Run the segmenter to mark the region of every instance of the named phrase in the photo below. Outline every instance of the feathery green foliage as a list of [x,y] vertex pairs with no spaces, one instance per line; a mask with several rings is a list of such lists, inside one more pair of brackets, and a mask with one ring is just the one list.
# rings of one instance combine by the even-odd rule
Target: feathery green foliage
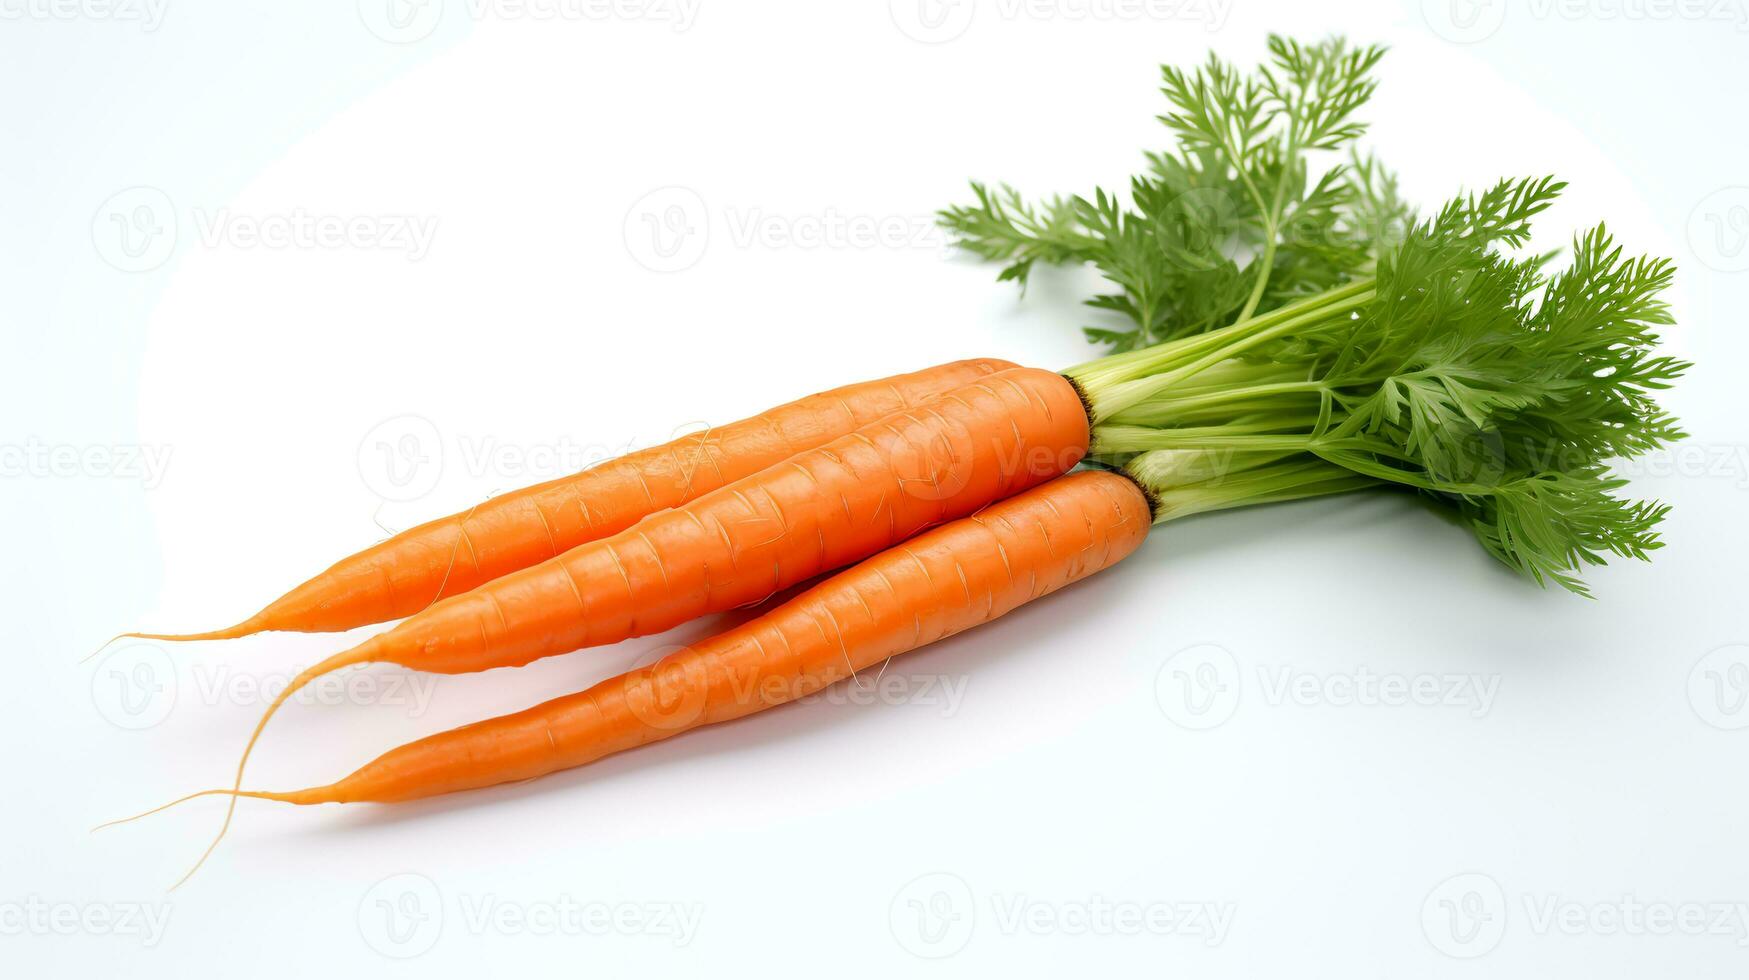
[[[1194,72],[1164,67],[1162,89],[1172,110],[1159,118],[1179,139],[1176,151],[1147,154],[1148,169],[1131,180],[1127,205],[1109,190],[1029,204],[1013,187],[972,183],[975,203],[940,211],[940,219],[960,247],[987,259],[1007,262],[998,279],[1024,285],[1034,264],[1093,264],[1116,289],[1090,298],[1087,305],[1123,316],[1132,327],[1088,326],[1088,337],[1123,352],[1230,323],[1293,298],[1319,293],[1370,269],[1375,246],[1405,224],[1409,214],[1397,196],[1394,179],[1370,159],[1353,154],[1353,142],[1366,128],[1352,116],[1374,91],[1370,72],[1383,53],[1379,47],[1352,49],[1339,39],[1309,46],[1271,37],[1271,60],[1248,77],[1213,56]],[[1309,155],[1347,150],[1352,160],[1310,177]]]
[[[1280,233],[1289,217],[1311,213],[1324,228],[1384,227],[1407,216],[1390,176],[1366,160],[1338,169],[1306,190],[1302,152],[1344,147],[1361,131],[1351,115],[1370,93],[1377,49],[1350,50],[1338,40],[1308,47],[1272,38],[1272,62],[1247,80],[1216,60],[1194,73],[1164,72],[1181,150],[1133,185],[1134,210],[1121,209],[1107,193],[1029,208],[1011,191],[978,191],[980,206],[943,213],[967,248],[1011,263],[1002,276],[1023,281],[1032,262],[1090,261],[1123,290],[1090,303],[1131,315],[1137,327],[1121,336],[1091,332],[1120,351],[1068,371],[1090,401],[1097,458],[1123,468],[1156,495],[1158,520],[1218,509],[1385,485],[1416,491],[1469,527],[1490,554],[1532,579],[1587,594],[1578,574],[1612,555],[1641,558],[1660,545],[1655,529],[1667,507],[1620,498],[1607,464],[1682,437],[1674,420],[1654,401],[1689,365],[1656,352],[1656,328],[1673,322],[1661,296],[1675,272],[1668,260],[1626,256],[1602,225],[1576,237],[1566,267],[1552,272],[1550,255],[1522,254],[1533,218],[1553,203],[1565,185],[1551,178],[1504,180],[1389,234],[1302,238]],[[1243,268],[1172,235],[1195,222],[1160,225],[1158,216],[1229,198],[1235,186],[1255,208],[1236,210],[1255,255]],[[1206,201],[1161,175],[1193,172],[1226,181]]]

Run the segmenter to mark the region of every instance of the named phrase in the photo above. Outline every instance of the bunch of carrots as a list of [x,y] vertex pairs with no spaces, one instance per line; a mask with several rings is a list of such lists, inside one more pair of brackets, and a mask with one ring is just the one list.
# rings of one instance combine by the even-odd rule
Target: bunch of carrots
[[[1583,592],[1577,571],[1608,553],[1645,557],[1665,508],[1618,498],[1606,463],[1681,435],[1650,397],[1687,366],[1651,353],[1672,269],[1662,260],[1625,258],[1601,228],[1580,237],[1567,270],[1549,274],[1546,255],[1513,256],[1561,186],[1550,179],[1507,181],[1415,220],[1379,168],[1358,158],[1311,177],[1310,154],[1346,148],[1363,130],[1352,115],[1371,92],[1378,49],[1270,39],[1271,59],[1249,77],[1216,59],[1194,71],[1164,71],[1177,150],[1151,156],[1125,207],[1107,192],[1028,205],[1015,192],[976,186],[977,203],[941,215],[969,251],[1010,262],[1002,277],[1023,282],[1034,263],[1093,263],[1117,289],[1088,302],[1109,319],[1089,332],[1119,351],[1060,373],[984,357],[830,390],[434,520],[343,559],[234,627],[199,634],[126,634],[162,640],[229,639],[266,631],[335,632],[398,619],[399,624],[302,672],[268,707],[246,743],[231,787],[192,794],[229,796],[225,828],[242,797],[297,803],[396,802],[536,777],[803,697],[895,656],[996,618],[1117,563],[1140,547],[1154,525],[1193,513],[1370,488],[1412,492],[1458,516],[1500,560],[1533,578]],[[700,616],[752,605],[817,578],[806,590],[715,636],[566,697],[399,746],[331,784],[277,793],[242,789],[248,758],[272,716],[296,691],[333,670],[377,662],[448,675],[488,670],[664,631]]]

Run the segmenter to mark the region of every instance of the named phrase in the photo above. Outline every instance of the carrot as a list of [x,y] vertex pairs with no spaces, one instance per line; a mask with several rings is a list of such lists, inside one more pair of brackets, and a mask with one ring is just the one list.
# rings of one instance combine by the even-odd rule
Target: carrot
[[813,693],[890,658],[978,625],[1104,569],[1130,555],[1147,536],[1151,518],[1149,500],[1129,477],[1106,471],[1088,471],[1065,476],[892,547],[747,623],[585,690],[523,711],[439,733],[389,751],[336,783],[287,792],[211,790],[195,794],[255,798],[300,804],[404,801],[542,776],[709,724],[735,719]]
[[340,631],[412,615],[442,599],[628,528],[650,513],[674,507],[893,413],[915,407],[927,399],[1015,365],[1001,360],[987,358],[952,362],[913,373],[837,388],[776,407],[757,416],[627,455],[579,473],[497,496],[471,509],[417,526],[342,560],[235,626],[207,632],[184,634],[127,633],[121,636],[161,640],[210,640],[234,638],[270,630],[306,632]]
[[628,529],[449,599],[299,673],[268,706],[245,745],[237,781],[268,721],[298,690],[323,675],[351,665],[386,662],[424,671],[454,674],[521,665],[544,657],[660,632],[702,615],[756,603],[791,585],[874,554],[919,532],[1056,477],[1074,466],[1087,452],[1089,426],[1079,391],[1064,376],[1034,368],[1013,368],[956,389],[911,412],[898,413],[670,510],[654,513]]

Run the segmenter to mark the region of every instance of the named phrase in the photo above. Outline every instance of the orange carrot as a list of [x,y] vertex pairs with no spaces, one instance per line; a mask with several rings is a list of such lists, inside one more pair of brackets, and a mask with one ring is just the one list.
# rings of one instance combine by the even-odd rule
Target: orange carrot
[[899,544],[814,587],[758,618],[591,688],[517,713],[442,732],[390,751],[333,784],[288,792],[206,791],[294,803],[397,802],[538,777],[706,725],[741,717],[809,694],[895,656],[1006,614],[1019,606],[1115,564],[1134,551],[1148,534],[1150,503],[1130,478],[1104,470],[1068,475]]
[[228,639],[270,630],[309,632],[341,631],[411,615],[442,599],[628,528],[648,514],[682,504],[893,413],[912,408],[941,393],[1015,365],[987,358],[946,363],[926,370],[838,388],[785,404],[753,417],[621,457],[579,473],[494,497],[471,509],[417,526],[342,560],[235,626],[203,633],[179,634],[126,633],[122,636],[162,640]]
[[324,674],[355,664],[386,662],[435,673],[462,673],[524,664],[543,657],[660,632],[702,615],[759,602],[779,590],[876,553],[927,529],[1065,473],[1087,453],[1089,426],[1079,392],[1061,374],[1019,367],[958,388],[913,410],[888,417],[674,509],[653,513],[633,527],[449,599],[301,672],[269,705],[246,743],[237,780],[268,721],[298,690]]

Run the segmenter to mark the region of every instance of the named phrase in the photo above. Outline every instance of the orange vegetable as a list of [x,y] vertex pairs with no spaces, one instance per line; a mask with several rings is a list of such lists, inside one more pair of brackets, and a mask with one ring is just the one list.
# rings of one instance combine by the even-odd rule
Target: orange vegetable
[[737,718],[810,694],[890,658],[990,620],[1118,562],[1134,551],[1149,533],[1150,503],[1130,478],[1102,470],[1068,475],[901,543],[814,587],[762,616],[640,668],[523,711],[436,734],[390,751],[333,784],[288,792],[212,790],[194,796],[222,794],[305,804],[333,802],[397,802],[538,777],[705,725]]
[[238,784],[256,742],[270,719],[291,696],[319,676],[356,663],[385,662],[436,673],[463,673],[525,664],[539,658],[667,630],[699,616],[756,603],[791,585],[866,557],[932,527],[1060,475],[1074,466],[1087,452],[1089,426],[1079,393],[1064,376],[1038,369],[1016,367],[953,390],[912,411],[900,412],[671,510],[659,511],[628,529],[449,599],[302,672],[271,702],[248,740],[237,773]]
[[1015,365],[986,358],[953,362],[916,372],[838,388],[785,404],[748,419],[704,431],[612,460],[577,474],[500,495],[467,511],[422,524],[342,560],[233,627],[190,635],[131,633],[122,636],[162,640],[209,640],[234,638],[269,630],[308,632],[340,631],[413,615],[439,600],[626,529],[650,513],[680,505],[895,412],[912,408],[932,397]]

